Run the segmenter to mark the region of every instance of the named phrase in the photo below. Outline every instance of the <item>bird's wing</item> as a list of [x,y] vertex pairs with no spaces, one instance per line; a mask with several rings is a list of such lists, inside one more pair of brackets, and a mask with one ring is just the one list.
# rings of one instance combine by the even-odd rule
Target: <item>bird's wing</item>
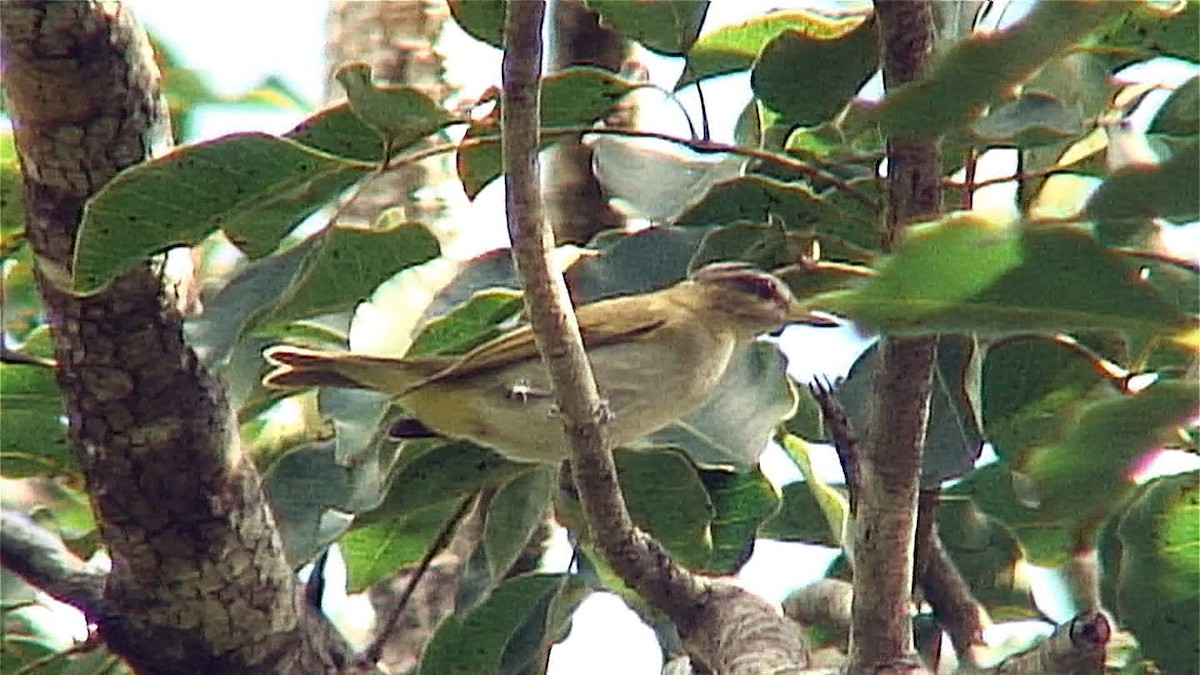
[[[611,301],[601,301],[579,307],[576,312],[584,345],[589,349],[643,335],[662,327],[668,321],[660,303],[647,298],[621,298],[622,308],[619,312],[606,311],[605,305]],[[539,358],[531,327],[524,326],[492,340],[476,348],[448,367],[409,388],[409,392],[427,384],[469,377],[529,359]]]

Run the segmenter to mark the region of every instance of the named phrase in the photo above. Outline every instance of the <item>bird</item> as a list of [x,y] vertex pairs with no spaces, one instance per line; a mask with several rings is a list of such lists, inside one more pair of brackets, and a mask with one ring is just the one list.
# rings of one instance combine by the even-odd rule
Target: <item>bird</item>
[[[714,391],[736,352],[760,335],[794,322],[830,326],[830,320],[809,313],[779,278],[744,263],[724,262],[707,265],[673,286],[650,292],[601,300],[577,307],[578,324],[598,386],[607,404],[609,441],[616,448],[666,427],[701,406]],[[383,357],[349,352],[326,352],[285,345],[270,346],[263,354],[273,367],[263,379],[267,387],[289,389],[323,386],[373,389],[388,394],[428,429],[448,438],[471,441],[490,448],[515,461],[545,463],[562,461],[568,456],[567,441],[548,376],[528,325],[513,329],[460,356]]]

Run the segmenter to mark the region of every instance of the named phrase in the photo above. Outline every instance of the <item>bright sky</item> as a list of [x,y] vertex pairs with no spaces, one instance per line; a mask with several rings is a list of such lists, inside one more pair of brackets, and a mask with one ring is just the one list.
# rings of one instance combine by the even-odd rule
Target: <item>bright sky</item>
[[[203,72],[221,93],[235,94],[253,87],[268,75],[280,75],[293,89],[315,104],[322,100],[326,1],[212,0],[201,5],[150,0],[129,0],[139,18],[177,52],[186,65]],[[596,595],[575,616],[572,637],[553,651],[551,673],[623,673],[627,675],[657,675],[661,663],[655,638],[614,595]],[[832,557],[831,551],[775,542],[761,542],[739,579],[745,586],[777,602],[790,590],[819,576]],[[832,377],[845,373],[863,346],[849,331],[790,331],[784,342],[791,359],[793,374],[807,381],[816,372]],[[472,97],[499,81],[499,53],[482,47],[451,25],[443,42],[450,78],[460,84],[463,96]],[[285,131],[305,116],[305,111],[255,113],[214,107],[198,117],[195,137],[210,138],[235,131],[258,130],[277,133]],[[745,75],[708,89],[709,101],[722,101],[711,109],[715,130],[729,129],[748,97]],[[483,249],[504,245],[503,202],[498,180],[461,217],[494,224],[491,236],[478,243]],[[712,4],[706,26],[720,26],[779,7],[810,3],[783,0],[724,0]],[[767,454],[763,466],[779,483],[797,479],[798,473],[781,454]],[[656,82],[671,83],[682,66],[662,59],[646,58]],[[819,460],[819,470],[828,477],[841,477],[830,452]],[[549,566],[561,570],[569,554],[561,541]],[[658,125],[674,133],[686,128],[675,119]],[[1200,246],[1191,236],[1182,243],[1199,257]],[[994,175],[1005,175],[1012,169],[1000,166]],[[1038,585],[1048,589],[1051,580],[1043,579]]]

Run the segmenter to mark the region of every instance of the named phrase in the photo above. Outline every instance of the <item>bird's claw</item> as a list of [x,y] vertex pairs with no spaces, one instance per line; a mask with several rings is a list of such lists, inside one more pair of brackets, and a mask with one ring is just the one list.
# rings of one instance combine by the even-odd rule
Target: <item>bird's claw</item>
[[553,397],[553,393],[547,390],[541,389],[532,386],[527,382],[522,380],[513,384],[508,387],[505,394],[508,399],[519,399],[522,403],[526,403],[530,400],[544,399]]
[[594,416],[598,423],[603,424],[611,423],[615,419],[615,415],[610,406],[610,404],[607,398],[601,398],[594,412]]

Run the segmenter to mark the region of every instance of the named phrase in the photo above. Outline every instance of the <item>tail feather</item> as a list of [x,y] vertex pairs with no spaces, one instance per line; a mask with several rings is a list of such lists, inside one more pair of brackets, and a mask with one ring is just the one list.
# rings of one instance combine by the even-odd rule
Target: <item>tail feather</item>
[[371,389],[395,394],[416,379],[401,359],[369,356],[344,352],[324,352],[283,345],[266,349],[264,356],[274,367],[262,380],[267,387],[289,389],[319,386]]

